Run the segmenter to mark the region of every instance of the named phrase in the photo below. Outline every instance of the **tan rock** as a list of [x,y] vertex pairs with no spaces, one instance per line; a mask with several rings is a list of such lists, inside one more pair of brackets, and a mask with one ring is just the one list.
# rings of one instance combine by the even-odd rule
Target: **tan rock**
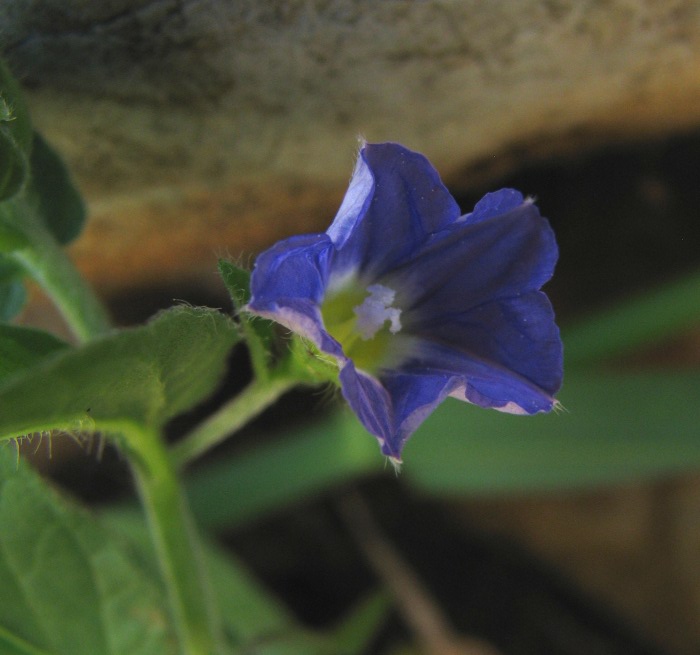
[[507,169],[520,159],[622,138],[641,138],[700,123],[700,4],[693,0],[507,0],[345,1],[113,0],[99,3],[65,0],[36,3],[11,0],[0,5],[0,48],[26,87],[35,122],[66,157],[90,203],[93,223],[74,252],[80,264],[105,290],[162,279],[210,276],[216,254],[255,251],[287,233],[326,227],[350,174],[358,133],[370,140],[395,140],[426,153],[455,188]]

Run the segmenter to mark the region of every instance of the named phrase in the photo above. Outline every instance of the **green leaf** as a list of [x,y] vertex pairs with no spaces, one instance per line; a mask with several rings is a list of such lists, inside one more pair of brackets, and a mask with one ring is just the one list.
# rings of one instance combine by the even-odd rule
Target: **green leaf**
[[[278,510],[359,476],[383,471],[386,462],[381,455],[375,439],[365,432],[355,417],[347,411],[303,427],[287,431],[284,438],[232,458],[222,459],[197,469],[186,482],[193,511],[203,525],[210,529],[221,529],[250,520],[270,512]],[[220,498],[237,498],[236,503],[221,503]]]
[[[246,652],[259,653],[263,644],[265,655],[276,653],[291,655],[336,655],[340,653],[351,655],[365,652],[367,644],[385,617],[390,606],[385,594],[374,594],[354,608],[342,622],[327,634],[317,634],[303,628],[286,608],[252,576],[241,561],[211,543],[205,543],[202,553],[225,626],[232,643]],[[110,529],[126,537],[134,557],[140,563],[147,577],[156,575],[157,567],[155,555],[142,518],[137,512],[126,510],[106,510],[100,518]]]
[[46,332],[30,328],[4,324],[0,324],[0,382],[14,374],[27,369],[37,364],[44,358],[68,347],[66,343]]
[[38,476],[23,465],[18,466],[12,449],[4,446],[0,451],[0,608],[0,652],[20,655],[74,655],[81,652],[96,655],[165,655],[177,652],[166,612],[162,591],[116,544],[94,519],[48,488]]
[[4,62],[0,58],[0,201],[11,197],[20,191],[29,173],[28,160],[32,143],[32,129],[27,109],[19,85],[12,76]]
[[[0,321],[9,321],[20,312],[26,301],[27,295],[25,286],[23,280],[23,273],[21,269],[15,262],[8,258],[0,255]],[[2,368],[2,362],[0,362],[0,371]]]
[[21,280],[13,280],[8,282],[0,282],[0,321],[8,321],[17,316],[24,306],[27,298],[26,288]]
[[621,374],[611,372],[606,374],[568,374],[560,397],[566,409],[560,413],[527,417],[507,415],[448,399],[412,438],[405,448],[402,476],[432,493],[488,493],[585,487],[654,478],[700,468],[700,445],[697,404],[700,373],[694,372]]
[[332,631],[332,638],[336,647],[335,652],[350,655],[360,655],[367,652],[369,644],[385,620],[392,606],[388,595],[384,592],[375,592],[359,603]]
[[87,283],[80,275],[38,211],[36,199],[27,190],[0,205],[0,237],[6,236],[6,243],[0,242],[0,253],[4,247],[8,257],[27,275],[34,279],[54,302],[77,338],[82,341],[102,335],[109,331],[110,325],[105,309]]
[[193,653],[215,652],[218,641],[215,613],[209,605],[206,584],[197,557],[197,537],[177,478],[159,432],[165,421],[191,407],[211,391],[225,368],[227,352],[236,340],[236,331],[230,319],[213,310],[180,307],[163,313],[144,327],[113,333],[77,348],[63,350],[0,383],[0,439],[47,431],[72,432],[99,432],[113,439],[128,454],[158,552],[176,632],[183,649]]
[[[587,487],[629,480],[649,479],[700,468],[700,441],[697,424],[697,391],[700,387],[700,373],[574,374],[567,376],[561,397],[565,412],[528,417],[508,415],[448,398],[410,439],[405,450],[401,477],[424,490],[438,494],[491,493]],[[284,440],[268,442],[252,451],[199,468],[186,483],[194,511],[202,523],[214,530],[241,524],[317,495],[351,479],[388,470],[374,438],[369,435],[351,412],[345,411],[286,433]],[[237,503],[220,503],[218,498],[236,497]]]
[[565,346],[565,363],[567,367],[595,363],[606,357],[624,354],[697,325],[700,320],[700,271],[695,271],[687,276],[622,302],[607,310],[601,311],[563,330],[563,338]]
[[20,228],[16,217],[16,213],[14,204],[10,202],[0,203],[0,254],[8,253],[28,247],[30,242],[26,234]]
[[75,349],[65,350],[0,384],[0,438],[55,429],[70,431],[92,429],[110,434],[123,432],[124,421],[157,429],[168,419],[190,408],[212,391],[224,370],[226,355],[236,340],[235,328],[229,319],[214,310],[178,307],[161,314],[145,326],[113,333]]
[[77,237],[83,228],[86,217],[86,209],[81,197],[71,180],[68,170],[61,159],[38,133],[35,133],[31,157],[31,182],[28,191],[34,200],[35,208],[50,231],[59,243],[65,245]]
[[103,306],[69,259],[56,237],[68,239],[71,235],[70,230],[82,223],[82,214],[71,223],[66,208],[70,207],[69,195],[58,193],[59,201],[54,218],[44,216],[41,210],[43,200],[40,196],[41,186],[28,185],[23,192],[4,202],[0,202],[0,254],[4,254],[27,275],[34,279],[54,302],[77,338],[84,341],[106,333],[111,326]]
[[[33,133],[19,87],[0,60],[0,254],[8,254],[21,266],[24,272],[40,284],[60,310],[78,340],[84,341],[103,334],[111,327],[106,312],[92,291],[76,270],[60,246],[74,240],[84,225],[86,213],[81,197],[73,185],[66,167],[40,135]],[[20,303],[21,290],[16,283],[0,292],[13,312]],[[3,311],[0,304],[0,316],[10,314]]]

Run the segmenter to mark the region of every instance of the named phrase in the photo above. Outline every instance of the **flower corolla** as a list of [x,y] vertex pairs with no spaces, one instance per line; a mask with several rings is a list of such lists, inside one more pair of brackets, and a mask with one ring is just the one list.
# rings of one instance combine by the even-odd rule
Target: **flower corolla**
[[278,243],[258,256],[251,278],[251,298],[246,310],[278,322],[303,337],[320,353],[336,362],[343,396],[367,430],[377,438],[384,454],[399,462],[405,441],[448,395],[484,407],[517,414],[532,414],[552,410],[562,379],[562,346],[551,304],[540,288],[552,275],[559,254],[553,232],[533,201],[509,188],[485,195],[470,213],[463,215],[427,158],[396,143],[362,145],[348,190],[335,218],[325,233],[294,236]]

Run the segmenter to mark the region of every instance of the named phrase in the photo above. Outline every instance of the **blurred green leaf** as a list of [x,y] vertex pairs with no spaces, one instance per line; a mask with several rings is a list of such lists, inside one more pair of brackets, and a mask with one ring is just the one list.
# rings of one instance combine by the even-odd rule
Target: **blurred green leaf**
[[0,281],[0,321],[8,321],[17,316],[24,306],[27,298],[26,288],[21,280],[11,280],[6,282]]
[[33,366],[46,357],[68,347],[66,343],[46,332],[35,329],[4,324],[0,324],[0,383],[9,377]]
[[452,400],[445,403],[410,440],[404,452],[403,475],[412,482],[433,493],[484,493],[573,488],[652,478],[700,468],[700,427],[698,423],[698,391],[700,387],[700,372],[662,372],[629,374],[611,373],[568,374],[560,398],[566,410],[560,413],[528,417],[508,415],[482,409]]
[[[8,321],[15,317],[21,310],[26,302],[27,294],[23,279],[23,273],[19,265],[10,259],[0,254],[0,321]],[[0,362],[0,369],[3,367]]]
[[234,326],[228,318],[213,310],[184,307],[177,307],[161,314],[145,326],[113,333],[75,349],[67,349],[0,384],[0,435],[5,438],[53,429],[72,430],[92,429],[110,434],[120,433],[124,422],[158,428],[168,419],[190,408],[212,391],[224,370],[227,353],[237,338]]
[[565,346],[565,364],[568,369],[573,366],[594,363],[607,357],[621,355],[700,324],[700,270],[682,278],[622,302],[607,310],[603,310],[563,330],[563,338]]
[[[199,467],[186,482],[193,511],[203,525],[210,529],[218,529],[249,520],[272,511],[277,511],[323,490],[361,475],[382,470],[386,466],[375,439],[365,432],[353,416],[344,412],[306,426],[288,430],[282,439],[261,446],[247,453]],[[220,498],[233,498],[235,502],[221,503]]]
[[392,607],[388,594],[380,590],[360,602],[332,631],[332,638],[336,648],[335,653],[342,653],[348,655],[360,655],[366,652],[369,644],[387,618],[388,614]]
[[8,253],[28,247],[30,242],[24,231],[19,226],[16,216],[16,205],[11,202],[4,202],[0,204],[0,255],[4,253]]
[[86,220],[86,210],[81,197],[71,180],[68,170],[61,159],[38,133],[35,133],[31,157],[31,183],[28,191],[33,197],[36,210],[41,216],[44,222],[57,241],[64,245],[70,242],[80,234]]
[[27,109],[19,85],[13,77],[5,63],[0,58],[0,201],[10,198],[20,191],[29,173],[28,161],[32,143],[32,129]]
[[95,655],[165,655],[178,652],[168,622],[165,599],[157,584],[143,573],[97,524],[94,519],[48,488],[38,476],[23,465],[18,466],[12,448],[0,447],[0,550],[0,652],[10,655],[75,655],[80,652]]
[[36,281],[54,302],[77,338],[82,341],[105,334],[111,326],[104,308],[86,282],[75,268],[51,230],[49,219],[41,214],[36,191],[29,187],[20,194],[0,204],[0,251],[27,275]]
[[[75,268],[61,246],[67,243],[78,235],[85,221],[85,209],[78,193],[72,184],[66,168],[58,157],[39,135],[34,135],[34,147],[31,154],[32,173],[20,192],[0,203],[0,255],[6,255],[22,272],[35,280],[54,302],[77,338],[83,342],[106,333],[111,326],[105,309]],[[8,290],[0,291],[9,301],[7,311],[0,304],[0,315],[7,316],[18,308],[21,291],[15,279]]]
[[[697,406],[700,373],[608,374],[569,374],[561,395],[565,412],[528,417],[503,414],[449,398],[410,439],[404,453],[401,477],[428,491],[441,494],[494,493],[582,487],[651,478],[700,468],[700,431]],[[361,426],[348,410],[287,432],[286,437],[243,454],[202,467],[187,481],[194,511],[204,524],[214,529],[243,523],[299,502],[359,476],[389,471],[374,439]],[[221,503],[219,498],[235,498],[237,502]]]
[[[389,610],[388,597],[382,593],[374,594],[359,604],[333,629],[326,633],[315,633],[302,627],[291,613],[283,606],[282,602],[255,580],[243,563],[235,558],[232,553],[224,551],[210,543],[204,543],[203,554],[227,633],[232,643],[248,655],[271,655],[275,653],[289,655],[359,655],[365,651],[367,643],[374,635]],[[141,566],[147,578],[157,575],[157,563],[143,517],[137,511],[125,510],[120,511],[106,510],[100,519],[112,531],[123,536],[128,544],[131,557]]]

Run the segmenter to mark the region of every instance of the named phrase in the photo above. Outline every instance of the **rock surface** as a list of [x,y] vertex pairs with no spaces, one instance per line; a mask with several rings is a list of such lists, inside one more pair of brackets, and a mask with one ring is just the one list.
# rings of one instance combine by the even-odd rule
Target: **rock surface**
[[165,280],[212,279],[216,255],[250,253],[289,233],[323,229],[334,213],[350,174],[358,133],[372,141],[396,140],[427,154],[455,189],[504,171],[522,159],[614,140],[664,133],[700,123],[700,4],[693,0],[496,0],[492,2],[436,0],[340,1],[108,0],[94,4],[76,0],[9,0],[0,5],[0,49],[26,88],[35,123],[66,157],[92,208],[92,225],[73,251],[80,265],[105,292]]

